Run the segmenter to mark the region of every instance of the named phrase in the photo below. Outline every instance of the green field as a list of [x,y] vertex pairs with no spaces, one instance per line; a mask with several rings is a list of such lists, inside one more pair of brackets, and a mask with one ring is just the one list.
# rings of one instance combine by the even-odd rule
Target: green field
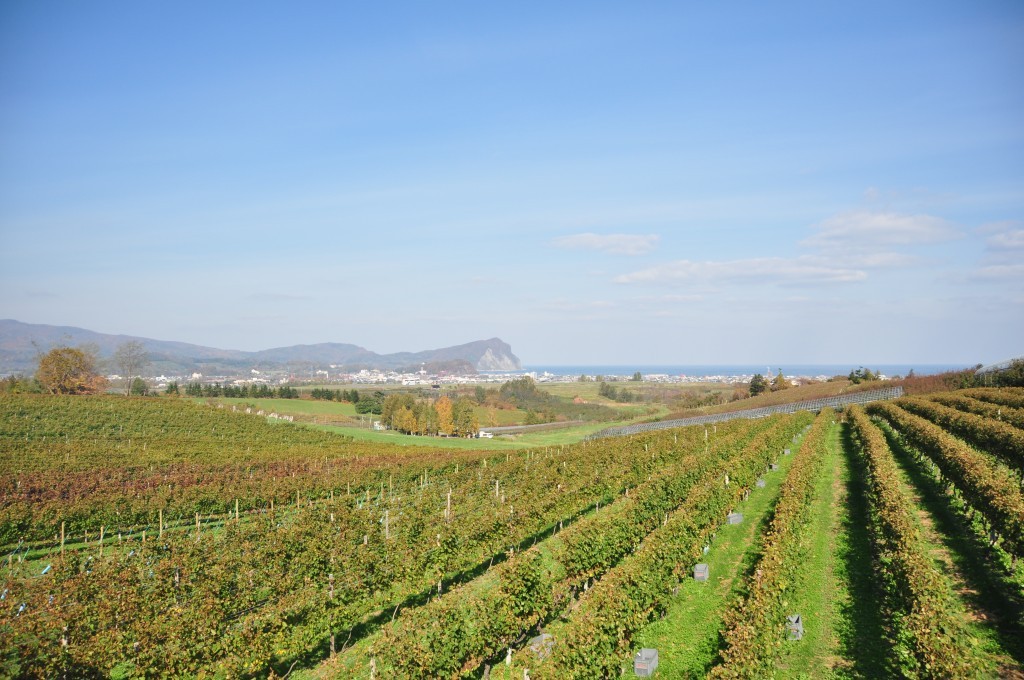
[[[223,404],[226,408],[263,410],[267,416],[271,413],[294,416],[299,424],[313,426],[326,431],[351,437],[356,440],[401,446],[420,446],[449,449],[488,450],[500,450],[560,445],[576,442],[591,434],[607,427],[628,424],[633,419],[645,419],[667,413],[668,409],[664,404],[644,405],[622,405],[600,398],[596,400],[615,406],[623,418],[614,421],[585,423],[555,430],[503,435],[490,439],[468,439],[406,435],[392,431],[375,431],[371,423],[381,417],[371,414],[356,414],[354,405],[350,403],[307,399],[205,398],[193,398],[200,404]],[[527,412],[521,410],[477,406],[474,410],[481,428],[521,425],[526,421]],[[560,396],[568,390],[551,389],[559,385],[546,385],[541,388]],[[592,382],[579,384],[592,389],[595,395],[597,388]]]

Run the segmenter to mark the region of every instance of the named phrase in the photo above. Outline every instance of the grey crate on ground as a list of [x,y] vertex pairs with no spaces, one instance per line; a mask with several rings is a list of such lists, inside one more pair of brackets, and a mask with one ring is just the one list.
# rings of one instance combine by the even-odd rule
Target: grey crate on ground
[[543,633],[531,639],[529,645],[530,650],[538,660],[543,660],[549,657],[552,653],[555,642],[553,636],[547,633]]
[[743,519],[743,513],[730,513],[727,518],[728,524],[738,524],[742,523]]
[[763,478],[759,478],[756,482],[756,486],[759,488],[763,488],[766,486],[766,482]]
[[700,563],[695,566],[693,572],[694,580],[701,582],[708,580],[709,570],[709,565],[705,563]]
[[651,677],[658,666],[658,650],[651,648],[643,648],[638,652],[634,658],[634,672],[637,677]]
[[791,453],[791,449],[787,448],[783,451],[784,455],[788,455]]
[[804,630],[802,616],[799,614],[796,614],[787,616],[787,638],[790,640],[801,640],[803,636]]
[[773,464],[769,464],[769,470],[772,471],[777,471],[779,468],[778,464],[772,463]]

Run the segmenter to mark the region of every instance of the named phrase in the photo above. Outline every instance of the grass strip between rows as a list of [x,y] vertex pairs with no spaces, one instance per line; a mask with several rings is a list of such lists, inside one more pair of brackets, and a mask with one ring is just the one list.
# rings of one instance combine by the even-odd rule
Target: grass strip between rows
[[826,435],[834,417],[832,409],[825,409],[817,418],[797,454],[790,472],[783,484],[773,517],[766,532],[763,551],[754,573],[748,582],[748,597],[727,611],[723,620],[725,646],[721,653],[722,663],[711,668],[710,677],[727,678],[765,677],[772,674],[785,637],[788,601],[793,588],[797,586],[803,559],[808,549],[807,527],[812,521],[812,503],[825,458]]

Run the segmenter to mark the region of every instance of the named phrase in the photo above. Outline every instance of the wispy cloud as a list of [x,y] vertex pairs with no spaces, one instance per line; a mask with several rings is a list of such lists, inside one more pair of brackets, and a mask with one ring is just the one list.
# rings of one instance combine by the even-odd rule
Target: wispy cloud
[[613,280],[618,284],[640,283],[682,285],[710,285],[736,283],[752,284],[807,285],[854,282],[864,280],[867,273],[857,269],[825,265],[815,258],[804,257],[796,258],[755,258],[726,261],[706,261],[700,262],[681,260],[618,276]]
[[556,247],[568,249],[596,250],[612,254],[633,256],[646,254],[655,248],[660,239],[659,235],[609,234],[582,233],[554,239],[551,243]]
[[917,246],[944,242],[959,238],[963,235],[944,219],[924,214],[909,215],[891,212],[878,212],[862,210],[837,214],[815,225],[816,233],[803,241],[801,245],[825,251],[868,251],[873,252],[899,246]]
[[992,264],[983,266],[974,272],[969,278],[974,281],[987,282],[1024,283],[1024,264]]
[[[961,238],[963,234],[944,219],[930,215],[866,210],[839,213],[812,226],[813,234],[795,245],[803,248],[806,253],[801,255],[729,260],[696,261],[683,259],[620,275],[612,280],[617,283],[700,287],[704,289],[732,284],[804,287],[831,284],[855,283],[867,279],[869,271],[906,268],[919,265],[924,259],[914,251],[922,247]],[[1001,232],[990,237],[1008,246],[1016,242],[1016,236]]]
[[997,234],[987,239],[987,244],[992,250],[1001,251],[1019,251],[1024,250],[1024,229],[1015,229],[1009,231]]
[[985,253],[978,268],[970,274],[969,279],[976,282],[1001,283],[1024,283],[1024,223],[1017,221],[1005,221],[984,225],[975,231],[985,235]]
[[995,263],[1020,262],[1024,256],[1024,223],[1016,221],[1005,221],[982,226],[976,231],[987,235],[985,240],[986,250],[986,262]]

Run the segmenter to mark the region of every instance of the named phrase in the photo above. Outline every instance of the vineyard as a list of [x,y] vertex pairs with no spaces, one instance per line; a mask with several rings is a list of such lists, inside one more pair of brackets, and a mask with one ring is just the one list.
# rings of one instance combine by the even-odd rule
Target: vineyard
[[365,442],[225,407],[183,400],[23,395],[0,397],[0,677],[97,677],[596,678],[629,675],[641,649],[658,649],[657,677],[1024,677],[1024,394],[1020,388],[985,388],[693,426],[512,451],[440,450]]

